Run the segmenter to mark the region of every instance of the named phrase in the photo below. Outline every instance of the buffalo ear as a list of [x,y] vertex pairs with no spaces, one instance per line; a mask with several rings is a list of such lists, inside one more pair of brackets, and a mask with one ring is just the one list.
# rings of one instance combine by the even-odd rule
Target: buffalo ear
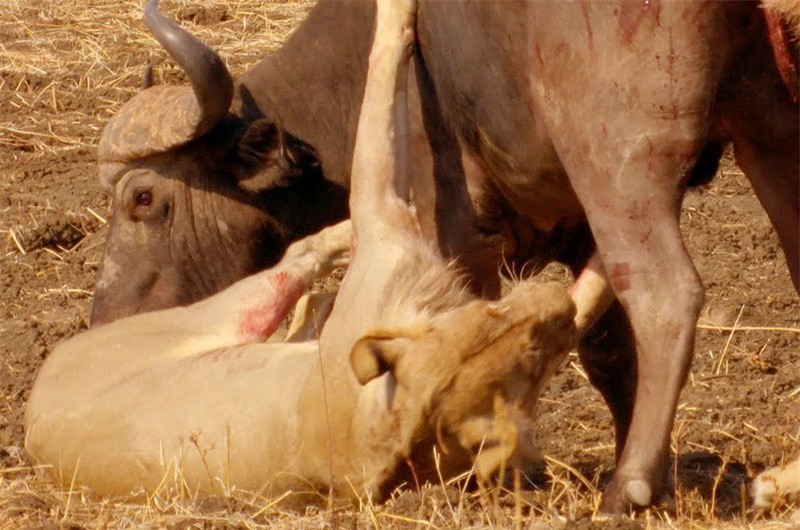
[[251,123],[240,139],[237,148],[238,157],[245,170],[239,182],[250,191],[261,191],[271,188],[288,186],[296,179],[319,171],[320,165],[316,152],[311,146],[292,136],[273,122],[266,119],[258,119]]

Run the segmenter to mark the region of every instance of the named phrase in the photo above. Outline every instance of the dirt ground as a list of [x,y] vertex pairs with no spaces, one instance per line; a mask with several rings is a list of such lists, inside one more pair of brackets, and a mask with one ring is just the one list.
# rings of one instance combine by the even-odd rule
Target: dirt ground
[[[221,499],[140,508],[108,504],[83,490],[60,492],[38,479],[24,454],[21,421],[28,392],[39,365],[57,343],[85,329],[107,228],[108,201],[96,181],[96,144],[100,130],[112,113],[137,90],[144,63],[164,56],[142,30],[139,1],[79,0],[62,3],[41,0],[9,1],[0,8],[0,527],[257,527],[265,524],[292,527],[454,527],[514,524],[593,528],[639,526],[654,521],[670,526],[791,526],[797,512],[782,506],[767,514],[748,509],[746,487],[757,471],[800,453],[800,299],[793,289],[774,233],[742,173],[728,155],[717,178],[709,185],[688,194],[683,211],[684,236],[707,289],[705,309],[698,330],[695,362],[678,413],[673,448],[679,454],[675,510],[641,515],[634,521],[593,521],[599,489],[614,465],[610,415],[573,357],[554,379],[540,405],[541,445],[548,458],[542,471],[520,481],[518,490],[502,493],[440,485],[398,494],[388,503],[349,511],[301,513],[265,510],[259,500]],[[222,51],[235,75],[280,43],[309,7],[308,2],[253,2],[165,2],[163,8]],[[158,81],[180,82],[180,73],[166,61],[155,68]]]

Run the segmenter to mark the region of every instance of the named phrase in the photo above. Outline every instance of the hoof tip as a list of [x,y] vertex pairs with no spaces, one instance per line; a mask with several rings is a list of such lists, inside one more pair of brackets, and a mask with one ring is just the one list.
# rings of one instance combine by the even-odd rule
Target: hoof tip
[[650,506],[652,499],[652,492],[648,483],[641,479],[634,479],[627,484],[626,491],[628,498],[634,505],[641,506]]

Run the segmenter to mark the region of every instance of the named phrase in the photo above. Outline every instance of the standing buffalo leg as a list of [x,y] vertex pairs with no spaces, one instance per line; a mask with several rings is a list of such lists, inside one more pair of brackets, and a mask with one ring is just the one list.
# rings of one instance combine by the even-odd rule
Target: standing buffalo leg
[[585,211],[613,289],[630,320],[636,342],[638,379],[629,432],[604,500],[604,510],[616,512],[650,504],[666,491],[669,442],[677,404],[692,359],[695,326],[703,298],[703,287],[683,243],[679,225],[679,213],[685,180],[703,146],[718,73],[725,50],[708,44],[723,41],[720,26],[725,21],[720,5],[663,1],[659,3],[534,2],[529,6],[531,80],[535,101]]
[[[578,348],[579,358],[587,372],[591,384],[599,390],[611,412],[615,429],[616,457],[618,461],[629,430],[634,405],[636,386],[636,347],[630,323],[620,303],[614,299],[612,294],[605,302],[589,304],[580,304],[579,307],[592,306],[595,310],[595,317],[582,322],[576,317],[577,328],[580,336]],[[570,291],[576,291],[580,289],[579,281],[583,281],[587,270],[597,269],[599,279],[606,280],[595,251],[587,261],[583,253],[573,256],[566,256],[573,274],[578,280]]]
[[[800,174],[798,170],[800,164],[797,139],[800,135],[800,131],[796,130],[792,140],[781,145],[764,146],[761,142],[743,135],[735,139],[736,160],[751,182],[756,194],[767,213],[777,233],[786,258],[792,281],[796,290],[800,293],[800,215]],[[797,126],[797,115],[795,111],[794,119]]]
[[[614,479],[608,490],[605,507],[613,511],[625,510],[629,502],[642,506],[650,504],[666,485],[667,458],[670,435],[678,398],[691,362],[695,326],[703,296],[702,286],[683,244],[678,222],[678,207],[681,193],[676,182],[654,177],[649,190],[637,189],[632,173],[638,164],[635,159],[621,164],[617,174],[620,186],[612,195],[599,190],[593,195],[592,188],[606,185],[597,178],[602,172],[575,179],[576,190],[583,201],[614,291],[628,315],[636,340],[638,378],[631,425]],[[668,156],[661,159],[662,175],[681,175],[682,168],[670,165]],[[629,373],[617,374],[617,385],[623,386],[631,383],[623,380]]]
[[720,108],[722,132],[733,136],[736,160],[747,176],[778,234],[795,288],[800,292],[800,195],[800,119],[797,102],[793,102],[774,65],[769,47],[765,40],[752,48],[734,71],[732,82],[726,84],[721,94]]
[[627,317],[620,303],[616,301],[597,324],[581,340],[578,350],[580,359],[587,371],[590,381],[601,393],[612,414],[615,429],[616,457],[619,460],[627,437],[632,417],[636,388],[637,373],[635,340]]

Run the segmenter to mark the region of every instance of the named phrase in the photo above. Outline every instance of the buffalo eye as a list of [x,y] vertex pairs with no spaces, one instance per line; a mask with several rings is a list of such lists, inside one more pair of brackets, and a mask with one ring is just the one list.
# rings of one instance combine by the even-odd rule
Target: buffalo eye
[[169,210],[169,203],[162,197],[157,197],[152,188],[148,186],[136,188],[130,197],[130,212],[133,218],[140,221],[155,220],[160,217],[167,217]]

